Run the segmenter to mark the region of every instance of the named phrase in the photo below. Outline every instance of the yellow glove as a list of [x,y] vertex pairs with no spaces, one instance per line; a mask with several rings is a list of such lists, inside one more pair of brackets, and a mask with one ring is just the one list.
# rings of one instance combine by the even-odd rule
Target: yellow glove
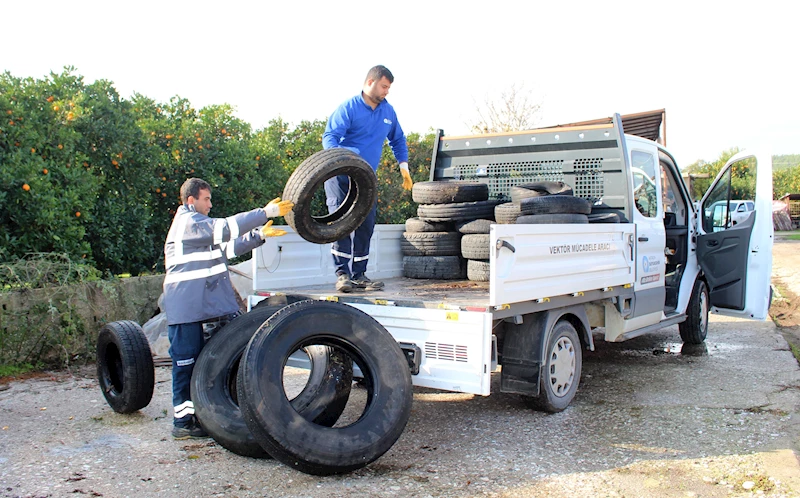
[[261,228],[260,233],[263,240],[269,237],[277,237],[285,235],[287,232],[281,229],[273,228],[270,226],[273,224],[273,220],[269,220],[265,226]]
[[408,169],[406,165],[405,169],[401,166],[400,170],[403,178],[402,188],[408,191],[412,190],[413,182]]
[[268,217],[273,218],[279,216],[285,216],[294,206],[294,202],[287,200],[281,201],[280,198],[275,198],[267,204],[264,208]]

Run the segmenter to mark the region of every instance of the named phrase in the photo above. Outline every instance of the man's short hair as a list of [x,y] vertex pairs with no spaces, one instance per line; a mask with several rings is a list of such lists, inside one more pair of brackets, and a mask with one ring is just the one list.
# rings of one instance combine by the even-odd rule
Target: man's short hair
[[190,196],[198,199],[200,194],[200,190],[206,190],[211,191],[210,185],[204,180],[197,178],[190,178],[183,183],[180,190],[181,199],[183,204],[187,204]]
[[381,78],[384,77],[391,83],[393,83],[394,79],[393,75],[389,69],[382,65],[377,65],[370,69],[365,80],[365,82],[371,79],[375,81],[380,81]]

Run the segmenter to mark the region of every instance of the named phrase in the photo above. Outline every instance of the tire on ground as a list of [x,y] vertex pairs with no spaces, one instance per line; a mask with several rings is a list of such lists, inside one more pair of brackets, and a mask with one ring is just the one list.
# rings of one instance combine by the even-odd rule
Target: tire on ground
[[96,346],[98,381],[104,397],[113,410],[118,413],[129,414],[147,406],[152,399],[155,383],[155,373],[151,350],[147,338],[139,324],[128,320],[109,322],[100,329]]
[[461,241],[462,235],[457,232],[422,232],[414,233],[404,232],[400,240],[401,253],[405,256],[436,256],[459,255],[461,252]]
[[590,222],[587,216],[583,214],[563,213],[556,213],[554,214],[523,215],[517,218],[516,224],[586,224]]
[[[265,458],[270,456],[252,436],[244,420],[240,407],[236,385],[241,357],[250,339],[263,323],[285,306],[281,305],[255,306],[250,312],[238,317],[217,332],[206,344],[198,357],[191,381],[191,397],[195,405],[196,415],[204,429],[223,447],[236,454],[256,458]],[[311,346],[305,350],[312,365],[307,384],[301,393],[291,401],[292,406],[304,417],[321,425],[332,426],[343,412],[348,400],[352,383],[352,361],[331,354],[330,348],[322,346]]]
[[522,215],[519,203],[507,202],[508,203],[503,203],[496,206],[494,212],[497,223],[502,224],[515,224],[518,217]]
[[574,397],[579,384],[582,366],[582,347],[576,330],[570,322],[562,319],[554,325],[545,345],[544,369],[542,371],[540,379],[540,395],[534,399],[534,404],[537,408],[553,413],[564,411]]
[[451,180],[449,181],[428,181],[415,183],[412,189],[412,198],[414,202],[421,204],[435,204],[456,203],[488,200],[489,196],[488,184],[457,180]]
[[[310,242],[320,244],[330,243],[340,239],[352,232],[363,223],[377,200],[377,177],[371,166],[357,154],[345,148],[334,148],[316,152],[301,163],[287,181],[283,193],[283,199],[293,201],[295,206],[285,217],[286,221],[301,237]],[[350,177],[350,189],[343,203],[335,212],[316,217],[312,215],[311,205],[316,191],[322,189],[325,181],[339,175],[344,175]]]
[[522,213],[527,215],[542,214],[571,213],[588,215],[591,211],[591,203],[584,199],[572,196],[552,195],[554,196],[542,196],[525,198],[520,201],[520,209]]
[[451,231],[451,224],[446,222],[431,222],[414,217],[407,219],[405,223],[405,231],[410,233],[427,232],[442,232]]
[[570,186],[563,182],[557,181],[540,181],[511,187],[509,191],[512,202],[519,202],[524,198],[551,195],[564,195],[573,196],[573,190]]
[[707,336],[708,324],[709,298],[708,288],[703,280],[697,279],[694,285],[693,290],[687,308],[687,317],[685,321],[679,324],[679,330],[680,336],[684,343],[693,345],[702,344],[705,340]]
[[490,234],[469,234],[463,236],[461,240],[460,254],[466,259],[471,260],[489,260],[490,256]]
[[[318,301],[306,301],[287,306],[277,313],[255,333],[242,358],[237,386],[245,420],[256,440],[275,458],[293,468],[309,474],[326,475],[348,472],[366,466],[389,450],[401,435],[410,416],[412,400],[412,385],[408,363],[397,342],[380,323],[362,311],[342,303]],[[364,375],[364,385],[368,392],[367,403],[362,414],[355,423],[341,427],[325,427],[308,420],[296,411],[286,398],[283,385],[283,368],[290,354],[299,346],[323,343],[351,358]]]
[[489,281],[490,275],[490,262],[482,260],[467,260],[467,278],[471,281]]
[[466,269],[465,260],[459,256],[405,256],[403,259],[403,275],[408,278],[425,279],[441,279],[445,280],[462,279],[466,277]]
[[502,202],[495,200],[487,200],[487,201],[441,204],[419,204],[417,212],[417,216],[428,221],[454,221],[484,219],[490,219],[494,217],[494,207]]
[[475,220],[469,220],[458,222],[456,223],[455,227],[457,231],[463,234],[489,234],[491,225],[495,223],[495,221],[488,219],[477,219]]

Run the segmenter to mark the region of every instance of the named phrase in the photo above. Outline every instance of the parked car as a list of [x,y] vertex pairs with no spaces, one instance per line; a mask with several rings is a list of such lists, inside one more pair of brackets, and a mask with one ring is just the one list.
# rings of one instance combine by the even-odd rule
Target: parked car
[[[719,201],[711,205],[706,214],[709,218],[713,218],[715,227],[719,227],[728,226],[729,222],[731,227],[746,220],[755,209],[755,202],[752,200],[731,200],[729,203],[729,208],[726,212],[724,201]],[[730,220],[726,220],[729,211],[730,213]],[[712,216],[711,210],[714,211]]]

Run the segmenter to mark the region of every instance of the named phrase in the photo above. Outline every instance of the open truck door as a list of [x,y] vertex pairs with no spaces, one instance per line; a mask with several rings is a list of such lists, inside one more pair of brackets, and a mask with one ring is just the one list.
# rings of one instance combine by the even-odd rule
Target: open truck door
[[[697,220],[697,259],[708,283],[711,311],[719,314],[757,319],[766,318],[771,299],[770,284],[772,261],[773,229],[772,212],[772,167],[771,156],[767,154],[755,154],[744,151],[733,156],[719,173],[701,200]],[[735,224],[731,220],[730,204],[733,186],[743,177],[751,177],[755,171],[755,210],[747,219]]]

